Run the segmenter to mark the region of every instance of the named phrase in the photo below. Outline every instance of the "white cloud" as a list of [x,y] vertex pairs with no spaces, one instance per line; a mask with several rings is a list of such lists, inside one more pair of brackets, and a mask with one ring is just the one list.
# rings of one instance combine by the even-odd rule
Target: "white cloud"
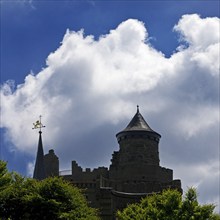
[[[38,115],[43,114],[43,121],[46,125],[43,138],[45,148],[54,148],[60,158],[61,167],[66,167],[73,158],[90,166],[103,165],[108,165],[116,143],[114,135],[127,124],[135,112],[136,103],[140,105],[142,113],[153,129],[162,131],[162,137],[166,140],[161,153],[164,157],[160,159],[166,163],[174,154],[176,159],[168,163],[175,173],[175,161],[183,164],[188,160],[195,170],[190,179],[190,183],[196,182],[198,177],[201,187],[204,180],[197,175],[199,157],[203,158],[204,163],[211,160],[217,160],[215,156],[218,150],[219,140],[215,137],[213,143],[213,135],[217,135],[219,127],[218,85],[219,75],[219,18],[201,18],[197,15],[184,15],[174,28],[189,45],[187,48],[180,45],[181,49],[174,53],[170,58],[166,58],[163,54],[152,47],[148,42],[149,37],[143,22],[132,19],[123,22],[114,30],[96,40],[91,36],[84,36],[83,31],[75,32],[68,29],[59,48],[48,56],[46,68],[35,75],[32,73],[27,76],[24,83],[14,88],[12,82],[6,82],[1,88],[1,127],[7,128],[7,137],[18,150],[27,152],[34,156],[36,152],[37,134],[31,130],[32,123],[38,119]],[[212,143],[213,154],[210,154],[208,142]],[[184,171],[180,169],[181,175],[187,178]],[[189,159],[181,155],[190,155]],[[210,165],[210,174],[213,167]],[[203,153],[199,154],[201,148]],[[198,157],[195,162],[194,157]]]
[[182,179],[182,186],[185,192],[189,187],[195,187],[197,188],[198,196],[198,201],[203,204],[212,203],[216,206],[215,212],[219,212],[220,207],[219,200],[219,183],[218,185],[220,172],[219,169],[219,162],[217,161],[211,161],[204,163],[201,160],[195,167],[190,164],[177,165],[175,168],[175,173],[176,173],[175,177],[178,178]]
[[219,51],[220,45],[219,43],[215,43],[210,45],[202,51],[196,51],[193,55],[191,59],[191,60],[195,62],[195,64],[214,76],[219,76],[219,62],[215,62],[218,60],[219,56]]
[[[181,41],[188,43],[189,45],[188,50],[182,51],[184,55],[182,58],[186,59],[187,64],[194,67],[199,69],[199,71],[203,70],[210,74],[214,76],[219,77],[219,51],[220,45],[219,41],[220,37],[220,33],[219,31],[220,27],[219,18],[215,17],[210,18],[210,17],[205,18],[201,19],[199,15],[194,14],[192,15],[183,15],[178,24],[174,26],[174,30],[180,33],[180,37]],[[182,44],[179,48],[185,48]],[[180,57],[178,54],[178,58]]]
[[205,130],[205,131],[212,128],[212,127],[216,125],[216,121],[219,121],[219,109],[214,106],[208,106],[210,107],[202,106],[201,108],[194,106],[194,110],[187,107],[188,111],[184,113],[187,115],[182,115],[182,118],[180,118],[176,125],[177,125],[177,130],[181,130],[184,135],[186,138],[190,138],[192,136],[198,135],[198,133],[200,133]]
[[191,47],[195,47],[198,49],[203,49],[208,47],[209,45],[219,43],[219,18],[215,17],[209,17],[202,19],[201,19],[199,15],[195,14],[191,15],[183,15],[181,19],[177,25],[175,25],[174,30],[179,32],[181,35],[181,39],[185,41],[190,44]]
[[34,165],[34,162],[29,162],[27,165],[27,176],[29,177],[33,177],[34,167],[35,163]]

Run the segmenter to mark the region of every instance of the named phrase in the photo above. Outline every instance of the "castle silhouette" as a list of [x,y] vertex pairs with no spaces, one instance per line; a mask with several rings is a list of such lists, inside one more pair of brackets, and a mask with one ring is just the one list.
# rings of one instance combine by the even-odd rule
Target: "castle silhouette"
[[50,176],[61,176],[66,180],[70,181],[74,185],[82,189],[85,189],[85,195],[91,206],[99,209],[103,220],[110,220],[115,219],[115,214],[117,210],[125,208],[127,204],[140,201],[140,199],[153,193],[160,193],[162,190],[170,188],[177,189],[182,193],[181,180],[173,180],[173,170],[166,168],[160,166],[159,153],[159,143],[161,136],[160,134],[151,129],[141,114],[137,105],[137,112],[125,129],[116,134],[116,136],[119,146],[119,151],[114,151],[112,155],[111,163],[109,167],[100,167],[92,170],[88,168],[84,170],[78,165],[76,161],[72,161],[72,169],[71,173],[67,174],[59,172],[59,158],[55,155],[54,150],[49,150],[48,154],[44,155],[43,150],[42,137],[42,133],[40,129],[38,147],[33,178],[40,180]]

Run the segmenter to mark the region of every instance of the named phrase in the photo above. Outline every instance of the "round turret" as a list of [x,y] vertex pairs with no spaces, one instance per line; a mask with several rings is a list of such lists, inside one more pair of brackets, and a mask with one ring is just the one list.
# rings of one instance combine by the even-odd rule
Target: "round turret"
[[157,181],[158,176],[157,175],[159,169],[159,142],[161,135],[153,130],[149,126],[139,111],[139,107],[137,105],[137,111],[132,119],[125,129],[118,133],[116,135],[119,145],[119,151],[114,153],[112,159],[112,163],[110,167],[110,176],[114,179],[127,182],[131,178],[133,182],[138,181]]

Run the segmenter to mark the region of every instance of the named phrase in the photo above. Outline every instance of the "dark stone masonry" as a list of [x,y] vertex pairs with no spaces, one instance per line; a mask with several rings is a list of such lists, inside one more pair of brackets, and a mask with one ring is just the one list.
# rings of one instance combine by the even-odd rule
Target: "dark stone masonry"
[[[125,208],[129,203],[138,202],[142,198],[153,193],[158,193],[167,188],[175,188],[182,192],[180,180],[173,180],[173,170],[166,168],[160,166],[159,151],[159,143],[161,136],[160,134],[151,129],[139,111],[139,107],[137,107],[137,111],[136,113],[126,128],[115,135],[119,144],[119,150],[113,152],[110,167],[101,167],[91,170],[87,168],[84,170],[78,165],[76,161],[72,161],[72,169],[71,173],[67,174],[61,172],[59,173],[59,160],[52,149],[48,154],[44,155],[44,160],[42,160],[42,147],[41,132],[38,146],[40,155],[37,155],[36,164],[37,168],[35,168],[34,178],[38,179],[42,179],[43,175],[46,177],[51,176],[56,176],[61,175],[65,179],[69,181],[74,185],[82,189],[85,189],[85,195],[91,206],[100,209],[102,220],[110,220],[115,219],[115,212],[119,209]],[[41,161],[37,161],[39,157]],[[42,165],[40,170],[39,165]]]

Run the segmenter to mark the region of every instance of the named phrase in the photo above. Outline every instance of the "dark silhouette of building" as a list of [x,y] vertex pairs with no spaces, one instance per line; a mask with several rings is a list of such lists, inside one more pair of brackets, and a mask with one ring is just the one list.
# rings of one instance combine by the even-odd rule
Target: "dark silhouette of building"
[[38,147],[36,159],[34,171],[33,178],[40,180],[44,179],[45,178],[46,178],[45,170],[44,159],[44,154],[42,140],[42,131],[39,131],[39,136]]
[[[60,174],[65,179],[71,182],[76,186],[85,190],[85,194],[92,207],[95,207],[100,209],[102,219],[107,220],[114,219],[116,210],[125,208],[127,204],[140,201],[140,199],[153,193],[158,193],[167,188],[175,188],[182,192],[180,180],[173,180],[173,170],[166,168],[160,166],[159,153],[158,147],[161,136],[160,134],[151,129],[139,111],[139,107],[137,107],[137,111],[136,113],[126,128],[115,135],[119,144],[119,151],[114,151],[112,155],[111,163],[109,168],[104,167],[100,167],[92,170],[88,168],[84,170],[78,165],[76,161],[72,161],[72,168],[71,173],[67,174],[60,172]],[[58,175],[59,171],[59,160],[52,150],[44,158],[44,163],[46,170],[46,176],[54,175]]]

